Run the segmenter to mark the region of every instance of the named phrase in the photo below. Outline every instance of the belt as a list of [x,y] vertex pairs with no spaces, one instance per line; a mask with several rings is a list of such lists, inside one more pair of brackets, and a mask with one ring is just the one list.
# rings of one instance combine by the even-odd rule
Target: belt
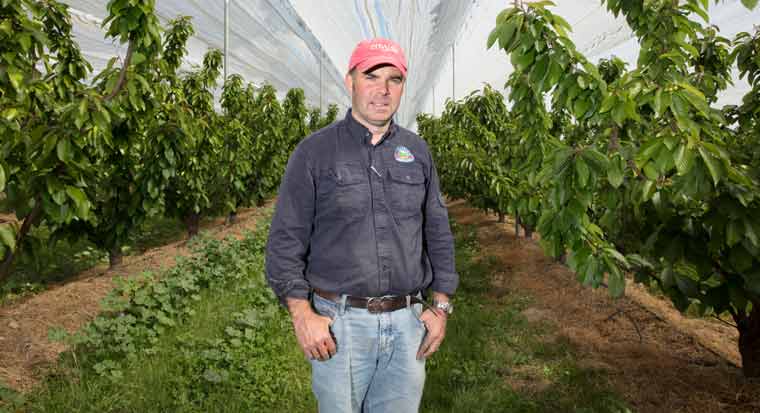
[[[379,313],[390,312],[405,308],[409,305],[419,303],[425,306],[430,306],[426,302],[422,300],[415,295],[393,295],[377,297],[370,297],[352,296],[348,295],[346,299],[346,305],[352,307],[366,309],[371,313]],[[314,289],[314,293],[324,298],[334,302],[340,302],[340,295],[318,289]]]

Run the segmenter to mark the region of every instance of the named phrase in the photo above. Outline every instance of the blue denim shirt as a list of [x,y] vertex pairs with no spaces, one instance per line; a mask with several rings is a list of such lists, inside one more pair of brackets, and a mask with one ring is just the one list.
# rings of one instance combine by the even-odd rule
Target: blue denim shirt
[[362,296],[380,296],[390,294],[407,294],[428,289],[452,295],[458,284],[458,276],[455,270],[454,245],[446,208],[440,192],[438,177],[427,144],[417,135],[392,123],[380,142],[373,147],[369,130],[355,120],[349,110],[345,118],[309,136],[300,143],[291,155],[280,188],[266,250],[266,273],[268,282],[283,303],[286,297],[307,298],[311,289],[316,288],[335,293]]

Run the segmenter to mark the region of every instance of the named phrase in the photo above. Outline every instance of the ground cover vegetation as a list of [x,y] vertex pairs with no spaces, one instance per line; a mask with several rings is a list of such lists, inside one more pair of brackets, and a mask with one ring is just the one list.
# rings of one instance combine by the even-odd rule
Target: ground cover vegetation
[[[44,382],[28,395],[2,390],[1,410],[32,412],[96,411],[101,412],[140,411],[206,412],[317,411],[309,386],[308,364],[296,344],[289,317],[267,286],[263,272],[265,242],[270,218],[264,217],[257,229],[240,240],[197,237],[192,242],[194,254],[162,273],[126,279],[104,300],[102,313],[82,330],[72,334],[54,328],[50,337],[71,345]],[[458,315],[450,320],[446,342],[439,352],[428,361],[428,377],[421,411],[511,411],[528,412],[561,411],[628,412],[625,402],[611,390],[603,372],[577,366],[575,347],[566,340],[547,340],[555,327],[539,322],[528,322],[521,313],[531,301],[521,293],[492,294],[491,281],[500,264],[481,253],[475,227],[453,224],[457,245],[457,265],[463,279],[458,295]],[[537,389],[513,388],[505,378],[527,371],[540,372],[540,381],[548,384]]]
[[[5,280],[14,270],[17,256],[27,253],[31,262],[61,241],[64,249],[83,243],[107,254],[111,265],[120,263],[124,249],[149,222],[164,217],[181,220],[191,236],[197,233],[202,216],[229,215],[232,220],[238,208],[260,203],[275,192],[289,154],[297,142],[313,130],[333,122],[338,108],[332,105],[324,117],[318,109],[308,110],[302,90],[291,89],[281,104],[273,87],[248,84],[237,74],[219,82],[223,54],[218,50],[209,50],[200,67],[181,68],[187,41],[194,33],[190,18],[180,16],[161,27],[155,14],[154,1],[110,0],[103,25],[109,38],[127,45],[125,57],[114,57],[100,73],[94,73],[73,38],[69,7],[55,0],[0,1],[0,185],[4,215],[0,217],[0,280]],[[222,86],[221,112],[214,110],[213,89]]]
[[[627,271],[639,282],[656,284],[681,311],[694,307],[699,314],[730,318],[739,332],[739,349],[745,376],[760,377],[760,210],[757,139],[760,129],[760,31],[738,34],[733,40],[721,37],[717,27],[708,25],[708,0],[658,0],[638,2],[603,0],[602,4],[616,16],[622,15],[642,46],[634,69],[614,57],[594,64],[578,51],[568,36],[569,24],[551,11],[552,1],[518,2],[498,15],[487,45],[504,50],[515,69],[506,82],[508,104],[498,92],[489,87],[455,102],[449,101],[440,119],[423,114],[418,117],[419,129],[442,166],[441,179],[445,192],[468,199],[480,207],[518,216],[526,231],[539,230],[544,249],[554,257],[565,259],[583,284],[607,287],[613,296],[624,295]],[[751,87],[740,105],[715,108],[719,92],[732,82],[731,69],[736,65]],[[756,1],[745,1],[746,7],[756,7]]]

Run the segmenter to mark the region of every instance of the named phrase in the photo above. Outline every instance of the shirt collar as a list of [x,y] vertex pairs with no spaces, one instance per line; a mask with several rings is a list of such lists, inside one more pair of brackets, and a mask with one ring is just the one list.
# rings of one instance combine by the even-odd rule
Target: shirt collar
[[[356,120],[352,115],[352,109],[349,107],[345,119],[350,134],[365,144],[370,145],[371,137],[372,135],[368,128],[367,128]],[[393,137],[398,128],[398,127],[392,118],[389,127],[380,142],[382,142]]]

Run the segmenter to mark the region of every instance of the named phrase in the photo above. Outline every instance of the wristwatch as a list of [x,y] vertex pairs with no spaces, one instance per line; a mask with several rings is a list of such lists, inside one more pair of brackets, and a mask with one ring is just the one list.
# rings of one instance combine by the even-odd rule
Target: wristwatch
[[448,315],[451,315],[453,312],[453,305],[452,303],[448,301],[444,302],[438,302],[434,301],[433,303],[433,307],[441,310]]

